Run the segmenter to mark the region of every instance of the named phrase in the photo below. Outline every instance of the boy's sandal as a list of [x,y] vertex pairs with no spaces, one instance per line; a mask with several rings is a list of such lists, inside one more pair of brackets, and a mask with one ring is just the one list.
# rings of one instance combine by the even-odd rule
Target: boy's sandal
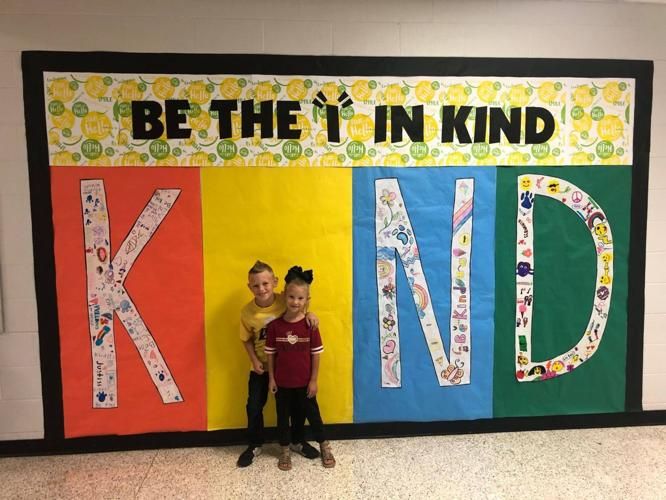
[[292,466],[290,450],[289,447],[283,447],[280,454],[278,461],[278,467],[280,470],[287,471],[291,470]]
[[325,468],[332,468],[336,466],[336,461],[332,453],[331,446],[328,441],[323,441],[320,446],[322,463]]

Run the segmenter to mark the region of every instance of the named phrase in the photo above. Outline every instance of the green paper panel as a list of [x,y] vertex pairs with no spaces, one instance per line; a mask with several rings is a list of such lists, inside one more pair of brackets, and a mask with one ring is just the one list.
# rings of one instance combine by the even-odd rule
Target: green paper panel
[[[627,335],[628,263],[631,195],[631,167],[569,167],[499,168],[497,178],[495,353],[494,366],[494,417],[500,417],[618,412],[625,411],[625,378]],[[607,325],[596,353],[572,372],[548,380],[519,383],[516,378],[515,350],[517,177],[523,174],[543,175],[545,181],[553,177],[567,180],[588,193],[605,211],[612,230],[614,254],[614,275],[612,299]],[[596,275],[595,246],[584,221],[568,207],[544,196],[537,196],[534,208],[534,313],[532,321],[532,361],[549,359],[569,349],[579,341],[587,328],[593,305]]]

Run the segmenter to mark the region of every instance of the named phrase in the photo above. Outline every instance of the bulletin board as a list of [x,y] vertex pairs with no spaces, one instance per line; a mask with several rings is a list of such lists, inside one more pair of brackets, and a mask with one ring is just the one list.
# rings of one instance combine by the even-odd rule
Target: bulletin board
[[[315,270],[310,309],[318,316],[323,342],[318,401],[333,437],[351,437],[635,424],[664,421],[663,412],[644,412],[641,407],[647,189],[653,65],[644,61],[536,59],[415,58],[30,52],[22,54],[46,439],[32,444],[36,452],[200,445],[243,442],[249,362],[238,335],[240,309],[253,298],[247,288],[247,271],[258,258],[271,264],[279,280],[295,264]],[[268,427],[275,426],[274,403],[263,410]]]

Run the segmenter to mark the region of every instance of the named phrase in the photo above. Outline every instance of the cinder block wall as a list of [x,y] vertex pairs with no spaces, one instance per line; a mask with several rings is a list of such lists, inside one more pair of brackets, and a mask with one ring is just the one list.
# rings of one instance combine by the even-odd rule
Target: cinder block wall
[[666,409],[666,208],[666,4],[617,1],[352,0],[334,1],[310,0],[199,0],[187,2],[172,0],[117,0],[109,3],[96,0],[0,0],[0,270],[2,331],[0,335],[0,440],[43,437],[43,425],[27,165],[19,52],[26,50],[239,53],[406,56],[534,57],[653,59],[655,67],[647,249],[645,351],[643,402],[645,409]]

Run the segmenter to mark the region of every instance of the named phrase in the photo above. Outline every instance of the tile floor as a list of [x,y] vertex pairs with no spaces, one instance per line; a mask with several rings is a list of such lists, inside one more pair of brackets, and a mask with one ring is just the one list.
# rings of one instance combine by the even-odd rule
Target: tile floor
[[454,499],[477,498],[508,499],[666,499],[666,426],[639,427],[488,434],[340,441],[333,442],[337,465],[335,469],[324,469],[319,461],[293,456],[293,470],[284,473],[277,468],[277,444],[265,445],[263,454],[247,469],[236,468],[235,460],[243,448],[239,446],[122,452],[24,458],[0,458],[0,498],[127,499],[217,499],[372,499]]

